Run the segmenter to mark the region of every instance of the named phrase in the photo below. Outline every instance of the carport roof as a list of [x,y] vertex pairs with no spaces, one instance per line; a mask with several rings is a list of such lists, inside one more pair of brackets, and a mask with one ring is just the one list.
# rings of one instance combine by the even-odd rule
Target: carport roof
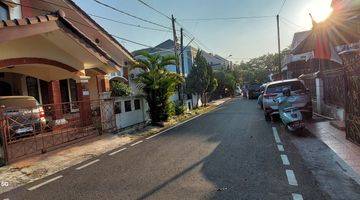
[[[69,32],[77,36],[82,41],[80,41],[83,46],[94,51],[102,58],[104,58],[107,62],[106,64],[118,70],[120,69],[120,65],[115,61],[104,51],[100,48],[90,39],[83,33],[74,26],[72,24],[67,18],[66,20],[65,13],[60,10],[57,12],[52,14],[44,15],[37,16],[11,20],[0,20],[0,43],[29,36],[40,34],[52,31],[59,29],[66,29],[66,32]],[[47,22],[54,22],[51,24],[45,22]],[[18,30],[22,29],[22,31]],[[101,59],[99,60],[105,60]]]

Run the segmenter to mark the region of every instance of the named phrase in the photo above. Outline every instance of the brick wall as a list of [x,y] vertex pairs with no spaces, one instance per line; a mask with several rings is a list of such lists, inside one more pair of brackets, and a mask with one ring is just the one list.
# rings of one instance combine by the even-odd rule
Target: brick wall
[[53,104],[53,108],[51,108],[53,111],[54,115],[54,119],[61,119],[63,116],[62,108],[61,104],[62,102],[61,98],[60,83],[59,81],[51,81],[49,84],[49,92],[48,90],[49,95],[49,99],[51,104]]

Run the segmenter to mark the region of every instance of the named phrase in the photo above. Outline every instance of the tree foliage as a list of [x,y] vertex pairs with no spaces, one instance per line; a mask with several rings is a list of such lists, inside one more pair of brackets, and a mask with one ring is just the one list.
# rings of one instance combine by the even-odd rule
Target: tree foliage
[[[269,81],[269,77],[268,79],[269,74],[274,73],[278,73],[279,71],[279,54],[275,53],[276,54],[272,54],[268,53],[270,54],[263,55],[259,57],[255,58],[252,59],[247,62],[243,62],[236,66],[235,65],[234,74],[236,78],[236,82],[242,85],[246,83],[263,83]],[[281,56],[282,58],[286,55],[290,53],[288,47],[281,52]]]
[[205,106],[207,102],[207,94],[211,93],[215,90],[217,86],[217,82],[214,76],[213,71],[211,67],[203,56],[201,50],[199,50],[196,55],[192,68],[187,78],[186,79],[186,88],[188,93],[200,95],[204,101]]
[[131,90],[130,86],[122,82],[118,81],[111,81],[111,96],[118,97],[125,96],[129,96],[131,94]]
[[215,91],[213,95],[213,97],[218,98],[222,97],[229,96],[233,95],[235,90],[236,84],[236,79],[234,71],[222,69],[223,70],[218,70],[214,72],[216,79],[218,83],[218,86]]
[[170,103],[170,98],[174,93],[176,89],[176,86],[183,82],[184,80],[182,76],[178,74],[167,71],[165,66],[175,64],[176,60],[175,56],[168,56],[152,55],[146,52],[144,52],[141,59],[138,59],[136,64],[134,64],[133,68],[138,68],[142,69],[142,71],[135,80],[138,84],[138,87],[142,89],[144,93],[150,109],[150,117],[153,124],[163,121],[167,121],[172,111],[170,111],[171,106]]

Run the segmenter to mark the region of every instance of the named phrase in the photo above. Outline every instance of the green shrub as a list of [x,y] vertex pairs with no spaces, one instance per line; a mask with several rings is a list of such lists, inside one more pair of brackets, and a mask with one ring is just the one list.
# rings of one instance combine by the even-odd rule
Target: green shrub
[[174,116],[176,113],[176,104],[172,101],[171,100],[169,101],[168,102],[166,106],[166,113],[168,117]]
[[126,84],[122,82],[116,81],[112,81],[111,84],[112,89],[111,90],[111,96],[115,97],[128,96],[131,94],[131,88]]
[[184,111],[185,113],[186,108],[181,102],[177,102],[176,104],[175,102],[175,114],[178,115],[184,114]]

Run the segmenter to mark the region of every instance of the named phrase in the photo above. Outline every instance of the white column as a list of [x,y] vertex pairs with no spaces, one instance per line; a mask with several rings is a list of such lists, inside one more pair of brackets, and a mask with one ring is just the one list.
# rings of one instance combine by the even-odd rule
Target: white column
[[322,106],[324,102],[324,91],[323,80],[319,78],[317,78],[315,79],[316,85],[316,101],[317,99],[316,106],[316,111],[320,114],[322,114]]

